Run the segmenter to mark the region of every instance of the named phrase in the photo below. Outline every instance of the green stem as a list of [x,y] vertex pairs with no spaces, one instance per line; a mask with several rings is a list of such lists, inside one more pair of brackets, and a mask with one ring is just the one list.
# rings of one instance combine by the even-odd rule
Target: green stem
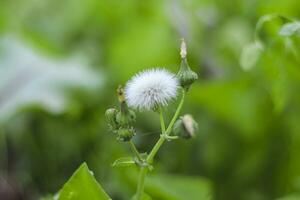
[[147,169],[146,167],[142,167],[141,169],[140,167],[140,171],[138,183],[136,194],[136,200],[140,200],[142,199],[143,191],[144,191],[145,179],[147,173]]
[[[154,158],[160,148],[166,139],[165,135],[166,136],[168,136],[171,132],[173,126],[175,122],[179,115],[183,105],[185,97],[185,91],[186,90],[182,89],[182,96],[181,100],[173,117],[167,129],[166,129],[162,111],[161,107],[159,107],[160,117],[160,121],[162,132],[162,133],[159,139],[151,151],[146,160],[148,162],[146,163],[152,164]],[[140,170],[139,178],[137,187],[136,196],[136,200],[141,200],[143,194],[145,182],[145,178],[148,171],[148,168],[146,167],[141,167]],[[132,143],[131,146],[132,146],[136,149],[133,143],[131,142]]]
[[183,105],[185,97],[185,91],[183,88],[182,92],[182,96],[181,100],[173,117],[167,129],[160,138],[155,145],[148,156],[146,161],[151,164],[152,163],[155,156],[162,145],[166,139],[167,138],[163,136],[165,135],[169,135],[175,122],[179,115]]
[[161,136],[160,138],[155,145],[148,156],[146,161],[151,164],[153,161],[154,156],[155,156],[162,145],[166,139],[165,137]]
[[183,88],[182,91],[182,97],[177,109],[168,127],[166,131],[166,135],[169,135],[172,129],[172,128],[178,117],[182,108],[184,102],[185,96],[186,91]]
[[164,134],[166,130],[164,119],[162,109],[160,105],[159,107],[160,121],[161,126],[162,134]]
[[133,152],[139,160],[139,161],[143,161],[143,160],[140,154],[135,145],[132,141],[131,139],[129,142],[131,148]]
[[2,146],[3,149],[0,148],[1,152],[2,150],[3,156],[3,161],[2,159],[3,163],[3,166],[1,166],[0,167],[3,167],[4,170],[3,171],[5,175],[8,173],[8,150],[7,141],[7,137],[3,130],[1,128],[0,130],[0,147]]

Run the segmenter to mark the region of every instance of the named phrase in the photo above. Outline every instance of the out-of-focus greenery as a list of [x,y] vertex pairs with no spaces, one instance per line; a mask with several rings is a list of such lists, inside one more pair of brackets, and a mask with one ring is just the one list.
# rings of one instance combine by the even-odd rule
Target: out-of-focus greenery
[[[176,0],[154,1],[87,0],[83,1],[67,0],[1,0],[0,5],[0,161],[0,199],[36,199],[54,194],[60,189],[82,162],[86,161],[105,190],[114,200],[129,200],[135,190],[136,169],[112,168],[111,164],[118,158],[129,154],[128,145],[119,142],[108,131],[104,118],[105,109],[117,104],[115,90],[119,84],[124,84],[137,71],[151,67],[162,66],[176,73],[180,64],[179,47],[180,38],[184,37],[188,45],[188,59],[191,67],[199,74],[200,78],[190,91],[184,108],[185,112],[193,114],[199,125],[199,131],[196,138],[188,141],[179,140],[165,144],[157,157],[158,163],[147,183],[146,192],[159,200],[172,199],[201,199],[200,194],[209,192],[212,199],[225,200],[239,200],[300,199],[300,65],[299,36],[295,34],[289,37],[278,34],[285,21],[275,18],[265,23],[258,34],[264,48],[258,57],[252,52],[256,25],[261,16],[273,13],[278,13],[295,19],[300,18],[300,0],[227,0],[182,1]],[[138,113],[137,125],[139,134],[133,139],[141,151],[149,150],[159,136],[158,116],[154,113]],[[240,58],[244,47],[248,47],[247,57]],[[174,110],[176,102],[172,102],[169,110]]]

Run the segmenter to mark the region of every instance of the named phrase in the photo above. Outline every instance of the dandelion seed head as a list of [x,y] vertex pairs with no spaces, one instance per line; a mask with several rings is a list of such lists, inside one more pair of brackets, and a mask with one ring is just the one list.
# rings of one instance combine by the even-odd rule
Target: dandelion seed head
[[170,100],[176,97],[179,84],[178,80],[175,75],[164,69],[156,68],[158,69],[152,69],[143,71],[134,76],[131,80],[129,80],[126,86],[125,91],[125,97],[129,106],[136,109],[145,110],[149,110],[154,109],[157,105],[166,106]]

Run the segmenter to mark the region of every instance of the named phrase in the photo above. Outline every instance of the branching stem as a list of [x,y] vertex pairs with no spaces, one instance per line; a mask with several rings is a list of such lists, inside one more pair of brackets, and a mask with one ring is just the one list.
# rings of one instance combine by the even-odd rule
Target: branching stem
[[166,139],[167,138],[163,136],[165,135],[168,136],[171,132],[172,128],[178,117],[182,108],[184,102],[185,96],[185,91],[183,88],[182,92],[182,96],[181,100],[173,117],[166,131],[162,131],[162,134],[160,138],[155,145],[151,151],[147,158],[147,162],[151,164],[152,163],[155,156],[162,145]]
[[140,154],[135,145],[132,141],[131,139],[129,142],[129,143],[132,150],[134,154],[135,154],[139,161],[143,161],[143,160]]
[[[157,142],[154,146],[147,158],[146,161],[148,164],[152,164],[155,156],[159,150],[162,145],[165,141],[171,132],[172,128],[178,117],[182,108],[184,102],[185,96],[185,91],[186,90],[182,89],[182,97],[175,113],[172,119],[167,128],[166,130],[166,128],[163,116],[162,108],[160,106],[159,109],[160,118],[161,130],[161,135],[158,141]],[[145,181],[146,174],[147,176],[148,168],[146,167],[141,167],[140,170],[139,178],[137,188],[136,196],[136,200],[141,200],[142,198],[143,193],[144,189]]]

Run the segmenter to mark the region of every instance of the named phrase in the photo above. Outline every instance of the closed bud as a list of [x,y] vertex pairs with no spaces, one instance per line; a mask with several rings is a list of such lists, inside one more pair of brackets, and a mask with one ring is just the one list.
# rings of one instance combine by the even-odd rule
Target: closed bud
[[130,141],[131,139],[135,134],[135,129],[131,125],[135,122],[136,116],[133,110],[129,109],[128,107],[125,99],[124,90],[122,86],[119,86],[117,90],[118,99],[120,104],[120,110],[118,111],[115,109],[108,109],[106,112],[106,117],[109,123],[113,130],[117,135],[118,140],[123,141]]
[[184,40],[182,38],[181,48],[181,52],[180,52],[182,60],[181,62],[180,69],[177,75],[178,80],[179,78],[180,84],[184,89],[188,90],[191,84],[192,84],[198,79],[198,75],[193,71],[190,68],[187,61],[186,54],[187,56],[186,44]]
[[179,118],[175,123],[173,127],[173,131],[174,135],[178,136],[182,138],[188,139],[194,137],[195,135],[195,133],[198,129],[198,125],[195,121],[192,116],[187,114],[182,117]]
[[122,111],[122,110],[117,113],[116,118],[116,122],[122,127],[126,127],[131,125],[135,122],[136,118],[135,112],[127,108],[127,110],[126,111]]
[[119,126],[116,120],[116,118],[118,111],[114,108],[109,108],[111,109],[107,109],[105,113],[105,116],[108,124],[111,130],[114,131],[117,129],[118,129]]
[[117,131],[118,137],[119,140],[122,141],[127,142],[125,141],[130,141],[131,139],[136,133],[134,129],[135,128],[129,127],[131,128],[121,128]]
[[180,84],[181,86],[187,90],[188,90],[191,85],[192,84],[198,79],[198,75],[193,71],[191,70],[189,66],[186,58],[183,58],[181,64],[180,69],[177,75],[178,80],[179,78]]

